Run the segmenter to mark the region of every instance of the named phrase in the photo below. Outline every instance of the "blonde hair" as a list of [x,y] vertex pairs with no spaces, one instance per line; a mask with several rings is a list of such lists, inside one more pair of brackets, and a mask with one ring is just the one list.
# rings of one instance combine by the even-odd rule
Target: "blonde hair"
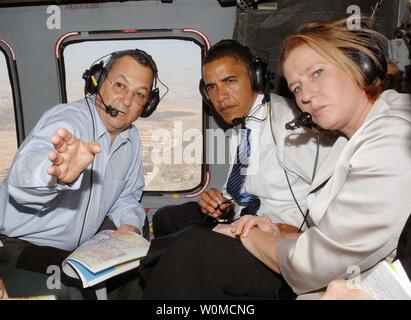
[[[375,101],[382,91],[393,87],[401,76],[401,73],[395,65],[387,62],[387,70],[385,71],[385,62],[380,59],[385,59],[382,50],[379,45],[388,40],[385,37],[376,31],[366,28],[362,28],[358,30],[351,30],[347,28],[347,19],[343,19],[334,22],[320,21],[306,23],[299,28],[296,33],[287,37],[284,42],[279,62],[278,72],[283,76],[283,71],[284,63],[291,51],[302,45],[307,45],[321,55],[331,63],[343,70],[353,78],[360,87],[364,89],[370,101]],[[367,85],[366,76],[359,65],[350,56],[349,52],[361,52],[373,60],[380,73],[376,80]],[[367,21],[367,18],[363,18],[362,21]]]

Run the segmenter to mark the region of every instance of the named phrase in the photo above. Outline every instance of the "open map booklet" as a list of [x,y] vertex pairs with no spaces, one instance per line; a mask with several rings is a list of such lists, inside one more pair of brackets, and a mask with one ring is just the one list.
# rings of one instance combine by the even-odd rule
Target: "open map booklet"
[[361,288],[377,300],[411,300],[411,283],[399,259],[395,261],[391,265],[385,261],[380,262],[367,276],[361,283]]
[[64,260],[63,265],[63,270],[68,276],[81,279],[84,288],[92,286],[112,277],[138,267],[140,263],[140,259],[144,257],[147,253],[150,243],[140,235],[133,232],[128,232],[116,237],[110,237],[112,230],[106,230],[99,233],[83,244]]

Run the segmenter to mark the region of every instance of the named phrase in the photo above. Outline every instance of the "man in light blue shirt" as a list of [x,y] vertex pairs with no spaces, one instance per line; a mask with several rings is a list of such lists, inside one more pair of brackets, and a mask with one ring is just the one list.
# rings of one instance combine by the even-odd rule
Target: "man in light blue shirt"
[[7,177],[1,186],[0,195],[0,263],[16,266],[20,256],[28,246],[47,247],[58,250],[71,251],[94,235],[108,215],[117,228],[114,236],[130,231],[141,233],[145,218],[145,213],[140,201],[144,186],[144,177],[142,167],[142,151],[138,129],[132,124],[140,115],[148,116],[158,104],[158,89],[154,88],[157,77],[157,69],[151,56],[140,50],[127,50],[112,54],[106,65],[100,63],[91,67],[84,75],[86,82],[86,98],[76,102],[58,105],[46,112],[26,139],[17,153]]

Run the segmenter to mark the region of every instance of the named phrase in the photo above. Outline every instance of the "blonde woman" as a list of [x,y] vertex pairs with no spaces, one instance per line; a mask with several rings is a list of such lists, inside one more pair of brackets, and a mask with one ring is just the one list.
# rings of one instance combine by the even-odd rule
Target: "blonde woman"
[[333,279],[347,278],[357,266],[362,272],[370,269],[382,259],[393,259],[400,233],[409,215],[411,207],[411,116],[411,96],[388,90],[398,75],[398,70],[386,62],[380,44],[385,40],[377,33],[368,29],[349,30],[345,20],[334,22],[318,22],[306,24],[296,33],[285,40],[280,61],[280,70],[286,79],[289,87],[301,109],[311,114],[314,121],[322,128],[342,133],[349,141],[335,159],[329,158],[320,169],[312,185],[308,200],[309,214],[307,218],[310,227],[303,233],[295,235],[293,240],[254,228],[259,218],[245,218],[233,225],[233,231],[240,236],[244,246],[261,261],[275,271],[281,273],[297,294],[303,294],[321,290]]

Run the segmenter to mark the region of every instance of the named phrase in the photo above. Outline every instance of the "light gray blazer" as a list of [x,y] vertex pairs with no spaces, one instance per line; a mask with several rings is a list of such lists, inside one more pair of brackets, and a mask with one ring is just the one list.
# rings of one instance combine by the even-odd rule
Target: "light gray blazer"
[[[393,258],[401,231],[411,211],[411,95],[400,94],[393,90],[386,90],[374,104],[365,121],[348,142],[343,138],[337,141],[332,151],[322,165],[313,181],[307,201],[310,227],[296,240],[280,240],[276,257],[282,274],[297,294],[303,294],[323,289],[331,280],[339,278],[348,278],[353,267],[365,271],[371,268],[381,260]],[[323,188],[318,187],[330,178]]]

